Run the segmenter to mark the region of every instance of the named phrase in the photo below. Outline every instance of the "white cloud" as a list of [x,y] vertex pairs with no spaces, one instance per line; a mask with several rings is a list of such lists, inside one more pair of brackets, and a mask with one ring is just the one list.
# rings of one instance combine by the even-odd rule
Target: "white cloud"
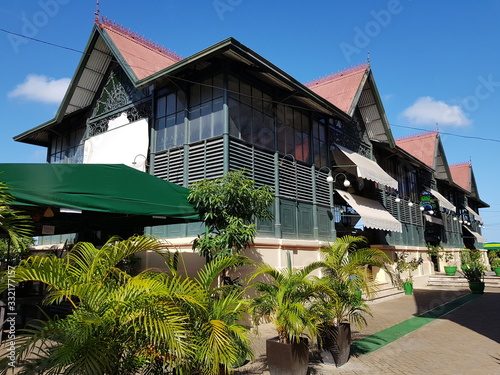
[[428,96],[418,98],[413,105],[406,109],[403,113],[404,116],[410,120],[412,124],[421,125],[434,125],[438,124],[438,126],[457,126],[457,127],[470,125],[472,122],[465,114],[460,106],[446,104],[445,102],[436,100],[433,98]]
[[69,78],[56,79],[41,75],[30,74],[26,78],[24,82],[18,85],[15,89],[8,93],[8,97],[19,97],[34,101],[46,103],[60,103],[62,100],[70,82]]

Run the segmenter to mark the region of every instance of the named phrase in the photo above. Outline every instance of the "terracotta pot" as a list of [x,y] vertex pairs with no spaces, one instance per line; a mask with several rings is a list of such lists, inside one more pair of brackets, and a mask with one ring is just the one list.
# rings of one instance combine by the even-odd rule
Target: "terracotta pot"
[[278,337],[266,340],[266,352],[268,368],[271,375],[306,375],[308,370],[309,355],[308,340],[304,337],[299,343],[292,343],[288,344],[279,342]]
[[339,327],[333,326],[327,326],[321,330],[319,344],[320,353],[323,363],[328,364],[334,364],[338,367],[343,365],[348,362],[350,356],[351,336],[350,323],[341,323]]

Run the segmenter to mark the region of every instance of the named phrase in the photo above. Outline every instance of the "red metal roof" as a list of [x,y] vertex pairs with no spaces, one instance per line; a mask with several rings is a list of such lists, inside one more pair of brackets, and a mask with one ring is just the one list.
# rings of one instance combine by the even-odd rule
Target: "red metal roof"
[[369,68],[369,64],[365,63],[319,79],[306,83],[305,85],[314,92],[327,100],[343,111],[348,114],[353,102],[360,87],[364,74]]
[[101,28],[105,30],[112,41],[128,65],[135,74],[139,80],[143,79],[181,60],[182,57],[147,39],[105,18],[103,18],[98,24]]
[[438,133],[434,131],[430,132],[407,137],[396,139],[396,145],[416,158],[424,163],[431,168],[435,169],[435,161],[436,149],[438,145],[437,139],[438,137]]
[[472,191],[471,171],[472,165],[468,162],[464,163],[460,163],[449,166],[453,181],[456,184],[462,188],[470,192]]

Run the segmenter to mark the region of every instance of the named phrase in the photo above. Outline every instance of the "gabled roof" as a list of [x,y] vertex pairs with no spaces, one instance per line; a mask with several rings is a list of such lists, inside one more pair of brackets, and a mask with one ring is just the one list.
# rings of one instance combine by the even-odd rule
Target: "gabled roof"
[[191,72],[230,59],[242,69],[247,69],[250,75],[282,90],[286,98],[292,97],[302,105],[307,106],[317,111],[349,121],[349,116],[325,99],[315,93],[279,68],[233,38],[226,39],[191,56],[182,59],[178,56],[135,34],[109,21],[95,24],[84,52],[64,98],[54,119],[14,137],[15,141],[43,146],[47,146],[51,131],[57,131],[58,127],[72,115],[81,115],[94,99],[112,62],[118,62],[136,87],[146,87],[187,72]]
[[450,165],[450,170],[454,183],[456,184],[468,192],[475,198],[479,200],[479,196],[477,187],[471,163],[469,161],[464,163],[459,163]]
[[101,84],[112,61],[118,62],[124,70],[133,84],[137,84],[139,80],[146,78],[180,61],[181,57],[150,41],[112,22],[104,18],[100,21],[97,19],[76,71],[55,117],[51,120],[14,137],[14,140],[46,147],[50,132],[57,129],[58,124],[67,116],[78,112],[91,104]]
[[304,84],[314,92],[321,96],[352,117],[355,113],[356,108],[359,108],[363,120],[365,124],[369,138],[372,140],[389,143],[392,148],[395,145],[387,118],[372,74],[370,65],[365,63],[325,77]]
[[351,116],[354,112],[356,103],[355,98],[359,97],[362,84],[366,81],[370,68],[369,64],[362,64],[318,79],[307,83],[305,85],[312,90],[335,105],[340,109]]
[[396,139],[396,145],[421,161],[434,170],[434,176],[439,179],[451,182],[452,178],[440,138],[439,133],[434,131],[429,132],[407,137]]
[[109,38],[111,49],[115,51],[115,56],[119,58],[123,65],[127,66],[129,71],[133,76],[130,80],[135,81],[143,79],[181,60],[182,57],[147,39],[103,17],[102,22],[96,23],[103,32],[103,37]]
[[450,170],[454,182],[468,192],[472,192],[472,167],[470,163],[466,162],[467,163],[462,163],[450,165]]

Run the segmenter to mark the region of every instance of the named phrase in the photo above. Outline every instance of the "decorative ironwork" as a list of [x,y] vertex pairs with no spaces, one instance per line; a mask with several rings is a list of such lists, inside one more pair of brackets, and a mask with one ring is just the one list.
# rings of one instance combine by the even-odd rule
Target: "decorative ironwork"
[[137,106],[130,107],[127,111],[127,117],[129,121],[129,122],[133,122],[145,118],[149,120],[152,116],[152,105],[151,101],[147,101]]
[[[109,120],[110,121],[117,118],[121,116],[122,112],[118,112],[105,118],[97,120],[92,122],[88,120],[86,133],[84,138],[88,138],[100,134],[105,133],[108,129]],[[152,104],[149,100],[139,105],[130,107],[126,111],[128,121],[131,122],[137,121],[144,118],[150,120],[152,113]]]
[[358,138],[351,135],[353,134],[346,134],[343,130],[348,127],[342,125],[340,126],[336,126],[335,128],[329,127],[328,132],[329,145],[338,144],[347,148],[351,150],[355,151],[361,155],[371,159],[372,154],[371,147],[363,142]]
[[100,98],[96,101],[91,118],[93,118],[118,109],[124,107],[144,98],[146,94],[145,90],[137,90],[119,67],[115,67],[110,73],[106,83],[102,90]]
[[87,126],[87,130],[85,136],[85,138],[91,137],[99,134],[104,133],[108,130],[108,122],[112,119],[118,117],[116,116],[110,116],[110,117],[98,121],[94,123],[88,123]]

